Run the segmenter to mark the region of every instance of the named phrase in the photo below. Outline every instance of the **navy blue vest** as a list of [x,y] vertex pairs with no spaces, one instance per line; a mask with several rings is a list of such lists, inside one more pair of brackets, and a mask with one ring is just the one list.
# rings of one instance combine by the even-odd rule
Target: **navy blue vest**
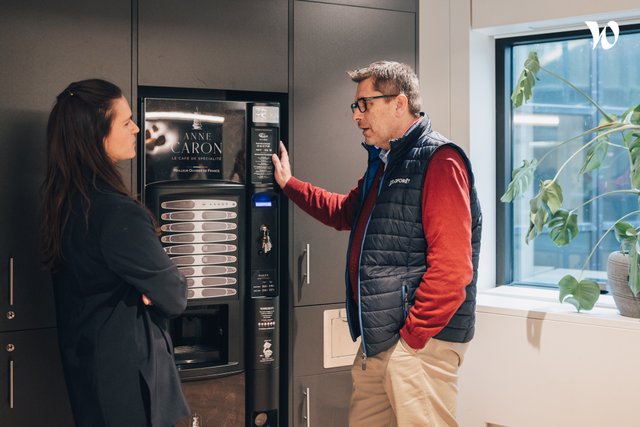
[[[474,179],[470,163],[463,150],[432,129],[429,118],[425,117],[406,135],[400,139],[392,141],[387,167],[381,179],[378,197],[367,225],[360,255],[358,305],[354,304],[347,266],[347,308],[350,328],[353,340],[362,335],[365,355],[372,356],[391,347],[398,341],[400,330],[415,299],[415,293],[423,275],[427,271],[426,258],[428,248],[422,225],[422,193],[425,175],[433,153],[445,143],[459,151],[467,166],[471,187],[470,193],[472,224],[472,251],[473,279],[466,287],[466,298],[448,324],[435,337],[444,341],[467,342],[472,339],[474,331],[477,270],[480,246],[481,224],[481,213],[474,185]],[[381,161],[378,156],[380,149],[364,145],[369,152],[369,164],[365,176],[361,205],[366,196]],[[359,217],[358,211],[352,231]]]

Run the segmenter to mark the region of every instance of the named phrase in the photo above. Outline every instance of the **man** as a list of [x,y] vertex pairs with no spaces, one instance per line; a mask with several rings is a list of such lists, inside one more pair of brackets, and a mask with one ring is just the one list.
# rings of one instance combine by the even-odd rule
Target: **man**
[[315,218],[335,228],[351,230],[347,270],[347,307],[350,330],[354,340],[361,335],[361,346],[352,368],[353,388],[349,414],[349,426],[456,426],[457,372],[474,331],[477,266],[480,243],[481,216],[469,161],[462,150],[432,129],[429,118],[421,112],[417,75],[405,64],[380,60],[348,74],[357,85],[355,101],[351,106],[354,121],[362,131],[368,156],[368,168],[356,187],[346,195],[331,193],[292,177],[287,152],[280,143],[280,157],[273,155],[275,178],[287,197]]

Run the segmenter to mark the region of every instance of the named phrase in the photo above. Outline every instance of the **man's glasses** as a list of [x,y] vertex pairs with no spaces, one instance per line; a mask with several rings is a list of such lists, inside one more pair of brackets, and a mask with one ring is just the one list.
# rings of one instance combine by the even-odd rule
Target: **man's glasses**
[[399,94],[393,95],[382,95],[366,97],[357,98],[356,102],[352,103],[350,106],[352,113],[355,113],[356,107],[361,113],[365,113],[367,110],[367,102],[374,99],[394,97],[398,96]]

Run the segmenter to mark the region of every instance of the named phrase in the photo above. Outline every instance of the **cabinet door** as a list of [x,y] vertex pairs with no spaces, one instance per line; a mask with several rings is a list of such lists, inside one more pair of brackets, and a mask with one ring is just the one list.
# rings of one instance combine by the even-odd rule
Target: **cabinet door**
[[288,81],[288,0],[245,0],[241,1],[209,0],[194,0],[187,2],[172,0],[139,0],[139,33],[138,37],[139,85],[286,92]]
[[348,340],[347,347],[350,347],[352,341],[348,334],[343,334],[339,337],[325,336],[331,334],[330,330],[325,331],[323,317],[325,310],[331,310],[344,308],[344,304],[334,304],[330,305],[297,307],[293,311],[292,340],[293,347],[292,352],[293,372],[295,376],[299,376],[328,373],[340,370],[346,370],[350,369],[350,365],[333,368],[324,368],[324,357],[325,341],[327,346],[331,344],[331,340],[340,339]]
[[[293,96],[293,138],[290,151],[295,176],[333,192],[346,193],[355,186],[366,167],[366,153],[360,144],[362,137],[353,121],[349,105],[353,102],[356,86],[344,71],[358,68],[380,59],[396,60],[415,67],[416,49],[415,13],[375,9],[332,4],[297,1],[294,5]],[[344,277],[348,232],[335,230],[325,226],[294,207],[293,218],[292,277],[295,305],[323,304],[345,301]]]
[[302,0],[305,1],[312,1],[326,3],[330,3],[373,8],[387,9],[391,10],[415,12],[417,7],[417,0]]
[[56,328],[0,333],[0,418],[2,426],[38,426],[65,427],[74,424],[60,361]]
[[[337,337],[324,336],[326,332],[323,327],[323,315],[325,310],[329,310],[342,308],[344,304],[334,304],[330,305],[297,307],[293,309],[292,324],[292,354],[291,358],[293,383],[289,400],[293,405],[290,409],[290,425],[299,426],[346,426],[350,394],[351,394],[350,365],[326,369],[323,365],[324,346]],[[311,418],[311,422],[307,422],[305,418],[308,408]]]
[[320,426],[343,427],[348,427],[348,410],[352,387],[350,371],[341,371],[328,374],[298,377],[294,379],[293,414],[294,412],[292,426],[297,427],[316,427]]
[[[3,234],[0,243],[0,331],[17,330],[54,326],[55,322],[51,287],[48,271],[41,265],[39,227],[40,196],[39,189],[45,174],[46,143],[45,136],[47,117],[57,96],[70,82],[93,77],[101,77],[117,83],[128,95],[131,90],[131,6],[129,0],[116,0],[108,2],[88,2],[81,0],[71,0],[50,5],[39,0],[26,0],[18,2],[4,2],[0,16],[0,50],[3,60],[0,69],[0,196],[0,228]],[[129,161],[123,169],[129,178],[131,165]],[[10,310],[14,313],[10,320],[7,315]],[[13,274],[10,273],[13,258]]]

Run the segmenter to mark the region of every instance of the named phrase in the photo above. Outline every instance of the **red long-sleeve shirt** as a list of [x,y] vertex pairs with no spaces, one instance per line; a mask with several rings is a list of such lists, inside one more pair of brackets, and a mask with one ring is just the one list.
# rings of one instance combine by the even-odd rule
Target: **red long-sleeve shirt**
[[[446,325],[465,299],[465,287],[472,280],[470,190],[469,178],[465,163],[455,148],[444,146],[436,151],[432,157],[425,178],[422,195],[422,220],[425,238],[428,244],[426,259],[428,267],[416,292],[415,300],[400,334],[411,347],[417,349],[421,348]],[[359,179],[358,186],[345,195],[330,192],[292,177],[284,188],[285,195],[306,212],[323,223],[339,230],[351,230],[363,185],[363,179]],[[367,221],[375,205],[381,173],[379,171],[365,200],[358,220],[350,248],[348,269],[355,296],[357,296],[359,257]]]

